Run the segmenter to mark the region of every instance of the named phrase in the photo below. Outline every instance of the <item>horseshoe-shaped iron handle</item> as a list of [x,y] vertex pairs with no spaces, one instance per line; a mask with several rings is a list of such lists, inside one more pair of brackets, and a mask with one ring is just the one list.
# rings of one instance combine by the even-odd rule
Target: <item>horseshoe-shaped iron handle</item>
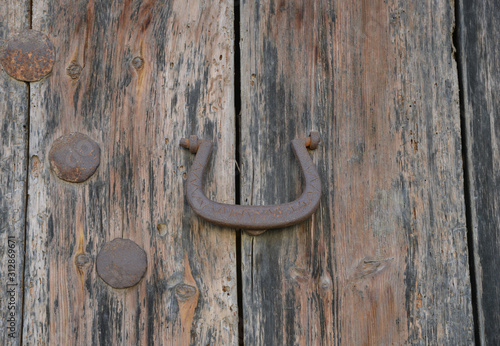
[[[179,145],[197,154],[187,177],[187,185],[186,194],[188,203],[197,215],[206,220],[217,225],[240,229],[255,230],[265,230],[290,226],[302,222],[311,216],[319,205],[321,194],[321,187],[320,178],[313,162],[306,148],[316,149],[320,139],[318,132],[312,130],[309,137],[292,140],[292,148],[300,164],[305,181],[305,189],[299,198],[292,202],[278,205],[260,206],[233,205],[220,203],[209,200],[203,192],[203,174],[212,150],[212,142],[208,140],[198,140],[197,136],[192,136],[188,139],[182,138]],[[253,232],[254,235],[263,232]]]

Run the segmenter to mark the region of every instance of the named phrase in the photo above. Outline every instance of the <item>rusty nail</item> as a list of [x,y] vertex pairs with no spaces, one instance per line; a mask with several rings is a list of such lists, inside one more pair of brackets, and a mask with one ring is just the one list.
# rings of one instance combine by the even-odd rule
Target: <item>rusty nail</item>
[[96,267],[98,275],[109,285],[115,288],[127,288],[136,285],[143,277],[147,269],[147,259],[145,251],[134,242],[128,239],[117,238],[112,241],[105,244],[99,253],[96,260]]
[[180,142],[180,146],[186,149],[189,149],[189,139],[185,138],[181,138]]
[[200,143],[197,136],[195,135],[191,135],[189,139],[185,138],[181,138],[180,142],[180,146],[186,149],[189,149],[191,153],[196,154]]
[[89,177],[93,175],[100,163],[100,148],[98,144],[87,136],[80,133],[71,133],[71,134],[60,137],[54,143],[50,151],[49,156],[50,167],[56,176],[65,181],[79,183],[86,181]]
[[31,82],[40,80],[51,72],[53,66],[55,61],[55,49],[47,36],[40,32],[31,30],[27,30],[12,37],[4,46],[0,53],[0,62],[7,73],[12,77],[18,80]]
[[133,57],[132,63],[133,67],[137,70],[139,70],[143,67],[144,63],[144,60],[140,57],[135,57],[134,59]]
[[74,80],[78,79],[79,78],[82,71],[82,68],[77,61],[73,60],[68,66],[66,69],[66,73]]

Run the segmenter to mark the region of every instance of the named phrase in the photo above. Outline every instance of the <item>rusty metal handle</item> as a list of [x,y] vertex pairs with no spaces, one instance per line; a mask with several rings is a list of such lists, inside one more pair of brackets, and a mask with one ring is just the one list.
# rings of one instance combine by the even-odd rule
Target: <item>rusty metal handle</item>
[[202,218],[214,224],[234,228],[252,230],[264,230],[284,227],[300,223],[312,215],[319,205],[321,194],[321,183],[317,170],[308,153],[306,147],[316,149],[320,139],[318,132],[312,130],[309,137],[292,140],[292,148],[300,164],[305,181],[305,188],[301,196],[293,202],[278,205],[266,206],[251,206],[223,204],[209,200],[203,192],[203,174],[212,150],[212,142],[208,140],[198,140],[197,136],[192,136],[188,139],[182,138],[179,145],[197,154],[187,177],[187,184],[186,195],[189,204],[196,214]]

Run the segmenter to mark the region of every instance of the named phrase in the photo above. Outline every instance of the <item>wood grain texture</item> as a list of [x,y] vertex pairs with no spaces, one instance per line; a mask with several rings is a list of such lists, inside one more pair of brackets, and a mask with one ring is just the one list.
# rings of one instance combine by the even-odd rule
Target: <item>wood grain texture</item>
[[498,94],[500,87],[500,3],[496,1],[484,1],[480,2],[460,0],[459,5],[460,20],[459,41],[465,122],[468,171],[470,190],[471,228],[473,236],[478,306],[479,334],[483,345],[500,345],[500,279],[498,272],[500,265],[500,152],[499,144],[500,132],[499,114],[500,110],[500,98]]
[[[28,103],[28,84],[11,78],[0,65],[0,212],[0,279],[2,286],[0,293],[0,345],[16,345],[20,343],[22,316],[22,299],[24,251],[26,200],[27,150]],[[7,0],[0,0],[0,50],[9,38],[25,29],[29,29],[30,22],[29,11],[29,1]]]
[[[237,315],[235,244],[234,232],[201,222],[191,212],[184,198],[185,177],[193,159],[192,155],[178,146],[180,138],[192,134],[215,140],[217,146],[211,164],[221,169],[209,170],[207,189],[211,198],[226,202],[234,202],[234,151],[233,10],[231,1],[91,1],[33,0],[33,27],[46,33],[54,43],[57,57],[52,75],[31,89],[31,116],[30,149],[31,161],[39,161],[39,172],[30,176],[24,323],[24,342],[31,344],[89,345],[206,344],[237,344]],[[101,161],[97,172],[83,184],[70,184],[60,180],[49,170],[48,153],[55,139],[74,131],[86,134],[101,146]],[[145,277],[136,287],[120,290],[113,289],[96,276],[95,259],[103,244],[118,237],[131,239],[147,252],[148,268]]]
[[381,345],[404,344],[469,344],[474,342],[463,186],[457,68],[453,53],[454,8],[452,3],[429,1],[327,1],[245,1],[241,4],[241,78],[242,82],[241,147],[241,203],[254,205],[282,203],[296,198],[301,188],[299,170],[289,146],[291,139],[319,130],[323,141],[318,150],[310,152],[322,178],[323,196],[319,209],[308,222],[296,227],[268,232],[258,237],[242,236],[244,330],[246,344],[325,344]]

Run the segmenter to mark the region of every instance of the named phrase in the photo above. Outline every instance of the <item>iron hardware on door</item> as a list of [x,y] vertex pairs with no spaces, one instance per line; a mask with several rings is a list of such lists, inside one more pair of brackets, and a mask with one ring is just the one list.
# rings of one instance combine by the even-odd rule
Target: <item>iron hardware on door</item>
[[192,136],[188,139],[182,138],[179,145],[197,154],[188,175],[186,193],[188,203],[197,215],[210,222],[219,225],[234,228],[252,230],[265,230],[290,226],[302,222],[311,216],[319,205],[321,194],[321,187],[320,178],[313,162],[306,148],[316,149],[320,140],[318,132],[312,130],[308,138],[298,138],[291,142],[294,153],[301,167],[305,182],[305,188],[300,197],[294,201],[285,204],[265,206],[251,206],[223,204],[209,200],[203,192],[203,174],[212,150],[213,143],[208,140],[199,140],[196,136]]

